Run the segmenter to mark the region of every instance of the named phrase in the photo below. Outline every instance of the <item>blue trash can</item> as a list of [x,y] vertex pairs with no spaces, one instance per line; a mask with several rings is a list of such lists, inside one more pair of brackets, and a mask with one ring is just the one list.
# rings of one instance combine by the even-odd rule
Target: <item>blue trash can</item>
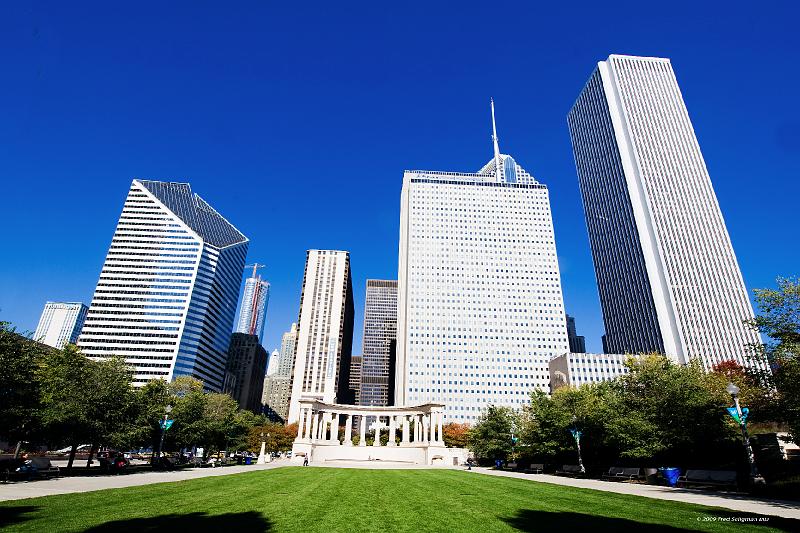
[[251,465],[252,463],[252,458],[248,456],[248,457],[245,458],[245,464],[247,465]]
[[680,475],[680,469],[673,467],[664,467],[659,469],[667,482],[668,486],[675,487],[677,484],[678,479]]

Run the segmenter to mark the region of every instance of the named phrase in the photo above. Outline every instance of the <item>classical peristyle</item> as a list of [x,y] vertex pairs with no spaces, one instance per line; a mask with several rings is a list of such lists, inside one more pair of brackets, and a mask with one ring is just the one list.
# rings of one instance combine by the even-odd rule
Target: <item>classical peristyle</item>
[[[313,463],[336,461],[370,461],[430,465],[457,465],[466,460],[466,451],[460,448],[446,448],[442,435],[444,405],[433,403],[416,406],[402,406],[376,407],[326,403],[312,399],[301,399],[298,433],[293,446],[293,456],[297,462],[302,462],[306,456]],[[358,445],[353,444],[352,439],[354,422],[358,429]],[[367,445],[367,430],[374,433],[372,444]],[[385,430],[389,439],[385,445],[380,442]],[[343,440],[339,436],[339,428],[344,425]]]

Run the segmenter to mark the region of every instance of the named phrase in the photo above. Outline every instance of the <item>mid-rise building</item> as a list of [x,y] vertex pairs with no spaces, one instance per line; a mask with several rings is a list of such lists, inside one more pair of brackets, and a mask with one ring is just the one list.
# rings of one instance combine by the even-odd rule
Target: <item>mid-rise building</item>
[[388,406],[394,403],[394,387],[397,332],[397,281],[368,279],[366,283],[363,341],[363,350],[358,405],[373,406]]
[[241,302],[238,321],[235,331],[252,335],[257,335],[260,341],[263,340],[263,333],[269,298],[270,284],[266,280],[262,280],[260,275],[257,274],[257,268],[262,265],[256,264],[253,268],[253,272],[252,276],[246,279]]
[[310,398],[330,403],[354,403],[349,386],[354,310],[349,253],[345,251],[325,250],[308,250],[307,255],[301,299],[292,387],[288,421],[293,422],[298,420],[301,398]]
[[284,377],[291,377],[293,373],[297,340],[297,324],[293,322],[289,331],[284,333],[282,337],[277,375]]
[[240,408],[249,410],[255,413],[262,412],[262,394],[268,355],[266,351],[261,345],[258,336],[236,332],[232,334],[229,348],[223,392],[231,395],[237,402]]
[[220,391],[223,385],[228,351],[239,292],[241,276],[248,247],[248,239],[184,183],[170,183],[134,179],[123,207],[78,343],[84,354],[95,359],[119,355],[134,369],[133,384],[139,386],[153,379],[171,380],[178,376],[191,376],[201,380],[207,390]]
[[510,156],[500,153],[495,133],[493,159],[476,173],[411,170],[404,173],[401,203],[398,293],[398,318],[395,405],[443,403],[447,421],[474,422],[489,404],[517,408],[527,403],[531,389],[549,390],[549,359],[568,350],[565,315],[548,190]]
[[349,387],[351,390],[355,405],[361,405],[361,384],[363,355],[353,355],[351,358],[351,363],[349,381]]
[[565,386],[577,387],[585,384],[611,380],[630,372],[625,363],[628,358],[634,356],[622,354],[566,353],[553,358],[549,364],[551,392]]
[[681,363],[698,358],[707,370],[723,360],[735,360],[744,364],[749,345],[759,343],[758,334],[743,323],[754,315],[716,195],[671,64],[669,59],[613,55],[599,63],[567,116],[606,329],[606,351],[621,353],[661,352]]
[[58,349],[62,348],[67,344],[76,344],[85,320],[88,308],[85,304],[78,302],[55,302],[47,301],[34,334],[34,340]]
[[570,352],[577,353],[586,353],[585,342],[585,337],[577,334],[574,316],[566,315],[567,323],[567,332]]

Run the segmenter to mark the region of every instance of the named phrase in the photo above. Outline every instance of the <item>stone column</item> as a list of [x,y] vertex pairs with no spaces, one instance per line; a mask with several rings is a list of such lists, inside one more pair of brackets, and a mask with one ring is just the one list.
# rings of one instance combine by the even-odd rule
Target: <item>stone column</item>
[[437,414],[438,437],[438,442],[443,444],[443,412],[439,411]]
[[303,408],[301,408],[300,413],[300,415],[298,419],[298,431],[297,435],[296,440],[300,440],[302,439],[302,435],[303,425],[305,413]]
[[310,440],[311,438],[312,414],[312,410],[309,406],[306,410],[306,419],[304,427],[304,440]]
[[432,443],[436,442],[436,415],[437,414],[432,411],[430,414],[430,424],[429,422],[430,430],[430,443]]
[[429,416],[423,414],[422,419],[422,436],[421,441],[424,445],[428,443],[428,437],[430,424],[429,421]]
[[330,440],[332,442],[336,442],[338,445],[341,442],[338,440],[339,426],[340,419],[340,415],[338,412],[333,414],[332,415],[331,431]]
[[403,415],[402,420],[402,440],[401,445],[406,447],[409,443],[410,431],[410,427],[409,420],[407,415]]
[[366,446],[366,416],[362,413],[360,416],[360,435],[359,446]]
[[421,439],[421,415],[414,415],[414,440],[415,444],[419,444]]
[[379,424],[381,424],[380,418],[382,418],[380,416],[376,416],[374,436],[373,447],[377,447],[381,445],[380,440],[380,436],[381,432],[379,426]]
[[395,437],[396,439],[396,417],[393,415],[389,415],[389,439],[387,443],[388,446],[396,446]]
[[320,414],[318,413],[317,413],[313,416],[312,421],[312,435],[311,437],[312,441],[318,439]]
[[346,414],[345,425],[344,437],[343,446],[352,446],[352,424],[353,414]]

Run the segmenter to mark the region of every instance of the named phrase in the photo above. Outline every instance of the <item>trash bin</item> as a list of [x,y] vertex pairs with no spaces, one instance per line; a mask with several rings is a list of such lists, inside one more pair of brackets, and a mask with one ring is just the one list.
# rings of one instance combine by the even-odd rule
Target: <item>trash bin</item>
[[680,469],[673,467],[664,467],[660,469],[660,470],[665,479],[669,487],[676,487],[678,479],[680,475]]
[[251,465],[252,463],[252,458],[248,456],[245,459],[245,465]]

